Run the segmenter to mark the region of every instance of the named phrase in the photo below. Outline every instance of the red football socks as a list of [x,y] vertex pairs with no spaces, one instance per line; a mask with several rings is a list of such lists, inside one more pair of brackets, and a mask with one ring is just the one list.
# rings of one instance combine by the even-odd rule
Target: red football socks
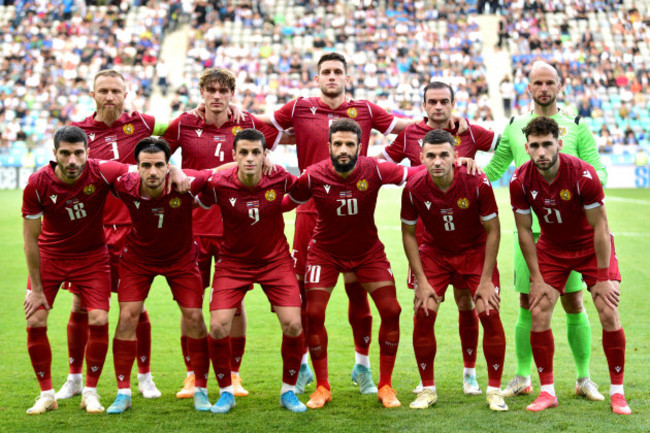
[[624,377],[625,351],[626,339],[622,326],[618,331],[607,331],[603,330],[603,346],[606,358],[608,363],[611,381],[611,385],[622,385]]
[[377,308],[381,318],[378,340],[380,348],[380,378],[377,386],[379,390],[386,385],[391,385],[391,380],[397,351],[399,343],[400,332],[399,327],[399,317],[401,309],[397,300],[395,285],[379,287],[370,294]]
[[[208,335],[208,340],[209,354],[216,377],[220,388],[224,388],[232,385],[231,377],[230,358],[230,336],[225,337],[217,340]],[[195,371],[195,380],[197,376]]]
[[236,337],[231,337],[230,341],[231,351],[231,357],[230,366],[232,372],[239,372],[240,367],[245,348],[246,342],[246,336]]
[[328,336],[324,325],[326,308],[330,295],[327,291],[321,290],[309,290],[306,292],[307,302],[307,312],[309,327],[309,334],[307,337],[309,349],[317,380],[317,386],[323,386],[330,390],[328,377],[327,354]]
[[479,332],[479,317],[475,308],[471,310],[459,310],[459,331],[463,360],[464,368],[475,368],[476,364]]
[[207,379],[209,375],[210,359],[209,354],[207,337],[196,339],[188,337],[187,339],[192,367],[195,374],[195,387],[206,388],[207,386]]
[[496,310],[490,310],[489,316],[484,312],[478,315],[484,330],[483,337],[483,351],[487,362],[488,372],[488,385],[492,387],[500,388],[505,356],[506,344],[505,335],[499,314]]
[[539,373],[541,385],[549,385],[553,384],[553,367],[554,345],[554,340],[552,330],[548,328],[548,330],[540,332],[531,331],[531,345],[534,359]]
[[53,389],[51,377],[51,367],[52,355],[49,340],[47,336],[47,327],[27,327],[27,346],[33,368],[38,380],[41,391],[47,391]]
[[145,311],[140,314],[138,324],[136,329],[137,347],[137,356],[138,372],[143,375],[150,372],[151,341],[151,325],[147,311]]
[[345,283],[345,289],[349,299],[348,314],[349,322],[352,329],[355,347],[355,351],[360,354],[368,356],[371,339],[372,329],[372,315],[366,291],[358,281],[351,283]]
[[69,361],[70,362],[69,371],[70,374],[81,374],[83,370],[83,364],[86,346],[88,339],[88,316],[87,312],[82,313],[78,312],[71,312],[67,328],[67,334]]
[[304,345],[304,333],[302,332],[298,336],[294,337],[283,335],[281,351],[283,362],[283,382],[289,385],[295,385],[297,380],[298,374],[300,367]]
[[108,349],[109,341],[108,324],[102,325],[89,325],[89,336],[86,351],[86,387],[96,388],[100,376],[102,371]]
[[433,310],[428,310],[428,316],[426,316],[423,310],[419,309],[414,317],[413,344],[415,356],[423,386],[434,386],[434,362],[437,348],[434,327],[437,314]]
[[137,341],[125,340],[120,340],[114,337],[113,344],[113,352],[115,373],[117,379],[118,389],[130,389],[130,379],[132,367],[137,354]]

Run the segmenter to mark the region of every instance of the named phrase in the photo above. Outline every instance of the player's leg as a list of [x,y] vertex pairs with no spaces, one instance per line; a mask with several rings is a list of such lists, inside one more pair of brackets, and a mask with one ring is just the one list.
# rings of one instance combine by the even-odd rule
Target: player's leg
[[[231,360],[230,364],[231,368],[232,383],[235,396],[248,396],[249,392],[242,386],[242,379],[239,372],[246,344],[246,337],[247,319],[243,300],[239,306],[232,322],[230,335],[231,353]],[[252,289],[252,284],[249,289]]]
[[[203,319],[202,308],[196,305],[201,305],[200,301],[194,302],[185,302],[177,296],[174,297],[179,300],[179,306],[181,310],[183,318],[188,326],[187,342],[189,355],[192,365],[192,369],[195,373],[195,382],[194,405],[196,410],[203,411],[209,411],[211,407],[208,397],[207,390],[207,381],[209,374],[210,360],[207,333],[207,330]],[[196,288],[203,292],[202,286],[197,285]],[[179,292],[182,289],[178,289],[175,293]]]
[[[119,303],[120,309],[118,322],[113,342],[113,351],[114,365],[118,388],[117,397],[111,406],[107,409],[107,413],[112,414],[120,414],[131,408],[131,394],[130,380],[132,368],[137,355],[137,348],[136,331],[144,300],[137,301],[124,301]],[[123,298],[121,289],[119,293],[119,298]]]
[[218,301],[215,297],[215,293],[213,290],[213,298],[211,303],[210,332],[208,337],[210,358],[220,389],[220,398],[211,408],[212,413],[228,413],[235,405],[234,391],[232,385],[230,361],[231,361],[231,353],[230,334],[232,319],[237,308],[218,308]]
[[565,296],[561,297],[562,305],[566,314],[567,332],[567,338],[576,366],[576,385],[575,390],[578,395],[583,395],[589,400],[600,401],[604,400],[604,396],[599,392],[596,384],[590,380],[589,367],[591,351],[591,329],[587,315],[583,305],[583,300],[582,293],[583,283],[579,274],[574,271],[570,276],[565,289]]
[[[377,394],[378,398],[386,408],[398,407],[401,405],[392,386],[392,375],[400,336],[399,319],[401,308],[397,300],[395,284],[389,272],[388,276],[380,274],[377,278],[382,280],[373,282],[363,282],[362,284],[371,296],[381,318],[381,322],[379,330],[378,341],[380,348],[380,375]],[[357,275],[362,282],[361,271],[360,270]],[[386,269],[390,269],[386,260]]]
[[[55,410],[58,406],[52,385],[51,376],[51,368],[52,354],[50,344],[47,335],[47,325],[48,311],[44,309],[40,309],[33,314],[27,321],[27,347],[31,363],[37,378],[41,392],[35,403],[31,408],[27,409],[27,414],[33,415],[45,413],[46,411]],[[52,301],[48,300],[50,307],[52,306]]]
[[[294,261],[294,269],[302,299],[301,316],[303,331],[307,337],[308,329],[305,286],[305,274],[309,241],[311,237],[316,224],[317,216],[316,212],[304,212],[296,211],[295,229],[291,255]],[[304,393],[306,387],[313,381],[314,377],[308,363],[309,355],[309,351],[307,338],[305,338],[305,345],[302,356],[300,369],[296,385],[296,394],[300,394]]]
[[69,359],[69,372],[67,380],[57,392],[56,395],[57,400],[67,399],[76,395],[80,395],[83,387],[82,376],[83,363],[88,336],[88,313],[85,307],[81,303],[78,293],[78,289],[66,281],[62,286],[68,289],[72,296],[72,303],[70,316],[67,327],[68,361]]
[[[515,375],[508,385],[502,392],[502,396],[509,397],[530,394],[533,390],[531,379],[531,372],[533,359],[530,336],[532,325],[532,321],[528,299],[530,274],[526,263],[517,240],[517,234],[515,231],[514,238],[514,254],[513,258],[514,272],[514,289],[519,295],[519,310],[514,332],[514,337],[515,353],[517,365]],[[539,235],[535,234],[535,241]]]
[[151,372],[151,325],[148,313],[144,305],[138,320],[138,324],[136,329],[137,349],[137,357],[138,373],[137,377],[138,381],[138,389],[144,398],[153,399],[161,397],[161,393],[157,388],[154,382]]
[[554,340],[551,328],[551,318],[554,307],[560,295],[557,290],[553,290],[549,299],[544,296],[531,312],[532,324],[532,328],[530,338],[533,355],[540,377],[541,393],[534,402],[526,407],[528,411],[538,411],[557,406],[558,404],[553,382],[553,370]]
[[283,375],[281,391],[281,404],[292,412],[305,412],[306,406],[299,401],[295,394],[295,386],[302,356],[302,349],[304,346],[304,335],[301,324],[300,306],[284,306],[274,305],[274,309],[281,324],[283,336],[281,350],[283,361]]
[[[348,319],[352,329],[355,351],[355,362],[351,375],[352,381],[360,386],[360,393],[365,394],[376,393],[377,389],[372,380],[370,372],[369,347],[371,342],[372,324],[372,316],[367,293],[363,288],[353,273],[344,273],[344,282],[345,290],[349,300],[348,305]],[[370,378],[370,383],[360,378],[364,375]],[[362,380],[361,384],[357,379]]]
[[323,407],[327,402],[331,401],[331,396],[329,379],[328,374],[328,360],[327,356],[328,338],[327,332],[325,326],[325,318],[326,310],[330,295],[333,289],[333,285],[329,287],[306,288],[308,332],[306,337],[316,377],[316,390],[310,397],[306,407],[314,409]]
[[437,401],[437,395],[434,378],[434,365],[437,348],[435,333],[435,322],[440,303],[443,299],[445,291],[441,291],[439,301],[437,302],[430,298],[424,307],[415,312],[414,317],[414,325],[412,341],[416,360],[421,380],[422,388],[414,401],[409,404],[410,408],[415,409],[424,409],[434,405]]
[[453,287],[454,298],[459,312],[459,332],[464,366],[463,375],[463,392],[468,395],[481,395],[481,390],[477,382],[476,369],[476,365],[479,330],[479,320],[472,297],[471,292],[466,288],[459,287],[455,284]]

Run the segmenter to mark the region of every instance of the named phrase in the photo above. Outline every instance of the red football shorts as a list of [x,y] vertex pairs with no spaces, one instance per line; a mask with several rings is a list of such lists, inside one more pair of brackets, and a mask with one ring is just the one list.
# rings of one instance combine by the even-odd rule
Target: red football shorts
[[200,272],[196,263],[197,249],[195,245],[190,252],[175,262],[162,265],[158,264],[143,263],[140,259],[126,252],[122,256],[119,269],[120,277],[118,289],[118,302],[131,302],[144,301],[147,297],[155,276],[160,275],[165,277],[174,297],[180,306],[186,308],[202,308],[204,289],[202,285]]
[[[109,307],[111,288],[111,276],[108,253],[106,249],[96,253],[91,253],[88,258],[60,259],[41,257],[40,272],[44,293],[51,308],[60,287],[64,282],[69,282],[76,286],[76,294],[80,296],[82,304],[89,310],[97,309],[108,311]],[[31,282],[28,277],[27,290],[31,290]]]
[[378,282],[387,281],[394,282],[394,280],[390,265],[386,257],[383,244],[377,240],[376,246],[371,247],[365,255],[352,259],[336,257],[320,249],[316,244],[312,244],[309,251],[305,276],[305,289],[322,288],[329,288],[335,286],[340,273],[345,272],[350,272],[354,273],[360,283]]
[[[124,246],[126,235],[130,232],[132,225],[104,225],[104,232],[109,254],[111,278],[111,291],[115,293],[117,292],[117,286],[119,278],[118,272],[119,266],[119,260]],[[79,296],[79,288],[67,281],[62,287]]]
[[305,270],[308,252],[309,242],[312,238],[317,220],[317,212],[297,212],[296,215],[295,227],[292,250],[292,256],[294,260],[295,274],[301,275],[305,275]]
[[262,265],[254,265],[246,264],[233,260],[220,260],[216,263],[210,302],[210,310],[228,309],[237,308],[241,303],[246,293],[254,282],[260,284],[272,306],[287,307],[301,307],[301,299],[297,280],[294,272],[293,261],[289,255]]
[[[485,252],[483,248],[465,251],[461,254],[451,255],[441,252],[426,245],[420,246],[420,256],[423,268],[428,281],[435,291],[438,296],[444,295],[449,285],[452,284],[456,287],[469,289],[472,295],[474,295],[479,284],[483,268],[485,257]],[[492,282],[499,291],[499,275],[496,265],[493,273]]]
[[[563,295],[565,286],[568,278],[571,271],[574,270],[582,274],[583,279],[587,285],[588,289],[597,283],[597,272],[598,268],[595,250],[593,247],[574,251],[540,247],[538,242],[537,252],[540,271],[546,283],[553,287]],[[609,269],[609,279],[615,281],[621,281],[621,276],[615,251],[613,234],[611,237],[611,249]]]
[[212,267],[212,259],[213,257],[216,263],[220,252],[220,246],[223,238],[219,236],[194,236],[194,241],[198,247],[198,259],[197,261],[202,280],[203,287],[206,288],[210,286],[210,278]]

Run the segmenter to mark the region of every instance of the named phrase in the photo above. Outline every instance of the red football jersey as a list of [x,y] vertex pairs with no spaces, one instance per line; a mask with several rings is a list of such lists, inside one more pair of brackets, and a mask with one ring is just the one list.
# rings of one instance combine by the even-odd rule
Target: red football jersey
[[566,250],[577,250],[593,247],[594,231],[586,219],[585,210],[604,205],[604,193],[597,174],[591,165],[575,157],[560,153],[558,162],[560,166],[555,180],[550,184],[543,178],[531,160],[518,168],[513,175],[510,184],[511,202],[514,212],[528,215],[533,210],[537,215],[542,229],[537,245]]
[[407,179],[408,168],[388,162],[360,156],[352,173],[345,179],[335,172],[330,159],[323,161],[308,168],[299,179],[295,189],[289,194],[292,200],[302,203],[313,197],[318,214],[318,218],[312,241],[335,257],[353,258],[364,254],[379,241],[374,219],[374,214],[379,188],[386,183],[400,185]]
[[52,162],[31,175],[23,193],[22,216],[27,219],[35,219],[43,216],[41,231],[38,240],[41,257],[58,258],[84,258],[93,252],[105,248],[105,242],[102,219],[105,202],[112,183],[123,173],[128,170],[128,166],[115,162],[89,159],[79,179],[71,185],[62,182],[55,174],[56,163]]
[[[88,136],[90,158],[118,161],[127,164],[136,164],[133,153],[136,145],[141,139],[151,136],[155,125],[154,117],[137,112],[133,112],[129,114],[124,113],[109,128],[105,123],[94,121],[95,113],[82,121],[71,123],[72,126],[76,126],[84,130]],[[109,194],[107,198],[104,214],[104,225],[126,225],[131,224],[130,215],[122,202]]]
[[226,258],[249,264],[259,264],[290,256],[288,244],[284,232],[284,219],[282,214],[281,203],[284,196],[296,181],[296,177],[280,168],[269,176],[263,175],[259,184],[252,189],[243,185],[237,177],[238,167],[214,174],[197,199],[204,208],[215,204],[220,207],[224,226],[223,240],[221,245],[220,258]]
[[495,218],[498,213],[495,197],[488,179],[484,174],[480,176],[469,175],[465,167],[455,168],[452,184],[446,192],[441,191],[433,182],[429,173],[425,170],[419,172],[410,178],[402,194],[401,220],[406,224],[416,225],[419,216],[425,225],[424,243],[443,253],[460,254],[467,250],[486,246],[486,232],[481,221],[485,221]]
[[131,217],[133,224],[131,231],[127,234],[124,247],[144,262],[159,266],[173,263],[190,251],[193,242],[192,233],[192,209],[195,195],[203,188],[212,173],[208,170],[203,171],[183,170],[192,179],[190,191],[182,194],[174,190],[168,194],[164,191],[160,198],[156,199],[144,198],[140,193],[141,179],[139,173],[132,172],[122,176],[115,183],[113,189],[116,194],[126,205]]
[[[217,167],[233,161],[232,153],[234,137],[242,129],[253,128],[261,131],[264,135],[269,149],[273,150],[277,145],[281,136],[278,130],[262,122],[246,111],[246,119],[240,123],[234,123],[231,118],[219,128],[205,123],[205,121],[194,115],[185,113],[172,121],[163,137],[169,142],[173,152],[180,147],[182,151],[182,168],[198,170]],[[193,234],[199,236],[223,236],[223,227],[219,206],[214,206],[209,209],[195,208],[194,213]]]
[[[412,166],[417,166],[421,165],[420,155],[424,136],[430,131],[434,129],[427,125],[428,119],[425,117],[422,121],[416,124],[409,125],[406,129],[399,133],[395,140],[384,149],[383,153],[385,158],[389,161],[399,163],[405,158],[409,160]],[[474,159],[477,150],[490,151],[494,149],[498,138],[493,131],[489,131],[480,126],[469,124],[469,120],[465,119],[468,123],[468,130],[458,135],[458,129],[451,130],[443,129],[455,136],[455,151],[456,157],[466,157]]]

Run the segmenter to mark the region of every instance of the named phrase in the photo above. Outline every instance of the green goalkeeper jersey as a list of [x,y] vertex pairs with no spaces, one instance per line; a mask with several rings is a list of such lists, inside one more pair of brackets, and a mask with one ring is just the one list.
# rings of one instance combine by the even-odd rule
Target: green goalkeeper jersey
[[[588,126],[583,123],[581,117],[571,117],[559,111],[550,117],[558,123],[560,131],[559,138],[562,142],[561,152],[580,158],[593,166],[600,179],[601,184],[605,185],[607,178],[607,171],[600,158],[594,137]],[[523,132],[528,123],[539,115],[532,113],[524,116],[510,118],[510,122],[505,128],[490,162],[484,169],[489,181],[497,180],[507,171],[513,159],[517,168],[531,159],[525,149],[526,138]],[[539,234],[539,225],[535,217],[534,220],[533,231]]]

